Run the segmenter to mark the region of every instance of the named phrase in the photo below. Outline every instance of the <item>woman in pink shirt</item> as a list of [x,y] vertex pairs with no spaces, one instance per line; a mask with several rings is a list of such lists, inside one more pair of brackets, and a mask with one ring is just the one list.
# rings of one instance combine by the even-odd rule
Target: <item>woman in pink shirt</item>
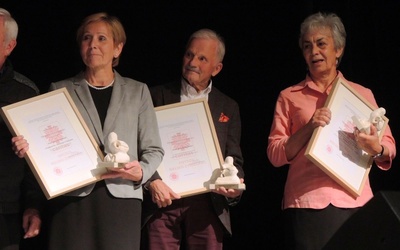
[[[304,156],[309,141],[315,128],[327,126],[331,120],[331,111],[324,106],[335,79],[341,77],[364,98],[377,108],[378,106],[371,90],[360,85],[346,80],[342,74],[337,68],[343,55],[346,41],[346,31],[340,18],[335,14],[316,13],[307,17],[301,25],[299,43],[303,56],[308,67],[308,73],[303,81],[281,91],[277,100],[271,129],[268,141],[267,154],[270,161],[275,167],[290,165],[284,191],[283,206],[285,218],[285,228],[287,249],[304,249],[308,250],[321,249],[344,222],[360,207],[367,203],[373,196],[369,181],[366,180],[360,196],[356,198]],[[367,134],[355,129],[354,136],[358,147],[373,156],[376,166],[383,170],[389,169],[396,154],[395,142],[388,125],[383,132],[382,141],[379,140],[377,130],[374,126],[370,126],[371,132]]]

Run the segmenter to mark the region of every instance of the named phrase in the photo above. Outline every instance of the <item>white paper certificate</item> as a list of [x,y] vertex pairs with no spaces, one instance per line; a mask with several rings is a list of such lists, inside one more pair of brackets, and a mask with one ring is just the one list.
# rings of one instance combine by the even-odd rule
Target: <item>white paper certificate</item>
[[209,191],[208,187],[211,180],[215,179],[220,172],[222,156],[220,150],[218,140],[215,133],[215,129],[210,114],[208,104],[205,99],[199,99],[197,100],[184,102],[157,107],[156,111],[160,134],[165,154],[158,171],[165,183],[182,196],[188,196]]
[[97,164],[96,159],[92,159],[89,155],[82,142],[78,136],[79,132],[75,130],[63,109],[59,106],[54,107],[50,107],[46,110],[36,114],[27,116],[24,120],[23,126],[27,129],[26,138],[29,136],[29,142],[37,145],[31,149],[32,155],[39,155],[47,157],[35,158],[36,163],[41,166],[47,166],[42,169],[42,176],[46,179],[51,191],[57,190],[63,187],[63,183],[81,179],[82,181],[87,178],[91,171]]
[[161,122],[158,129],[162,130],[162,138],[165,154],[169,156],[165,158],[164,165],[165,174],[170,182],[179,181],[179,179],[183,178],[188,181],[192,181],[199,178],[208,178],[212,172],[210,161],[208,157],[203,157],[207,155],[202,132],[200,129],[197,115],[190,115],[183,118],[179,118],[171,122],[172,121]]
[[103,156],[98,146],[87,128],[66,89],[57,90],[7,106],[2,108],[2,115],[10,130],[15,135],[23,135],[29,144],[29,150],[27,154],[26,159],[39,182],[47,198],[49,199],[75,189],[94,182],[98,180],[98,176],[103,171],[96,168]]

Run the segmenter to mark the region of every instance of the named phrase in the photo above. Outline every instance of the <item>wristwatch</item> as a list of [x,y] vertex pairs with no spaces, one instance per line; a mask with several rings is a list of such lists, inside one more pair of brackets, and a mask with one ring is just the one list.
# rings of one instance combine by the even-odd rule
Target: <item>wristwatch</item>
[[381,144],[382,149],[380,153],[377,154],[372,157],[374,159],[378,157],[382,156],[382,155],[384,151],[384,148]]

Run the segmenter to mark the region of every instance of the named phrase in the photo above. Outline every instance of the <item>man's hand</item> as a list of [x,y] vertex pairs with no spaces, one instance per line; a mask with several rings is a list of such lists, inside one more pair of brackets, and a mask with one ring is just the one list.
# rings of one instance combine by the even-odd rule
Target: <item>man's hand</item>
[[23,217],[23,226],[22,224],[25,233],[24,235],[24,239],[31,238],[36,236],[39,234],[41,225],[41,219],[38,210],[31,208],[24,210]]
[[[219,187],[215,189],[214,188],[213,192],[216,193],[223,195],[228,198],[234,198],[238,197],[242,194],[243,190],[231,189],[227,189],[224,187]],[[244,179],[242,178],[240,178],[240,183],[244,184]]]
[[159,208],[164,207],[165,207],[172,204],[172,200],[176,199],[180,199],[181,197],[176,193],[167,185],[161,180],[159,179],[155,179],[157,180],[152,181],[149,186],[149,190],[150,190],[153,202],[156,203]]

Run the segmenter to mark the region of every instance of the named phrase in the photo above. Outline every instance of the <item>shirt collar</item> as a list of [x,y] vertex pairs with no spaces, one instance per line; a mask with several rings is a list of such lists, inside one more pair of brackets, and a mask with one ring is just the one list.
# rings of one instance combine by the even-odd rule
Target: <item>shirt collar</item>
[[[315,86],[315,84],[312,79],[309,75],[310,74],[307,74],[305,80],[304,80],[298,84],[294,86],[293,85],[292,91],[300,91],[307,87],[307,88],[316,89],[311,86]],[[332,84],[326,89],[326,93],[329,94],[331,89],[332,89]],[[342,77],[343,79],[343,75],[338,69],[337,74],[338,72],[337,77]]]
[[211,92],[212,86],[212,82],[211,78],[209,84],[206,89],[203,90],[198,93],[195,88],[190,85],[183,77],[181,80],[181,95],[183,95],[187,97],[190,97],[190,99],[194,99],[197,97],[202,97],[206,96]]

